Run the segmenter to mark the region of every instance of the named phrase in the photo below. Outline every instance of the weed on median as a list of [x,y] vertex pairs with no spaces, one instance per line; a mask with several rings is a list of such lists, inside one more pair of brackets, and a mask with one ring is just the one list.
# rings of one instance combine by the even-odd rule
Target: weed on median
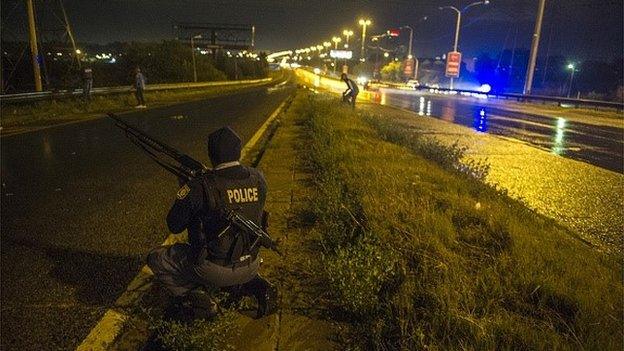
[[307,164],[314,174],[315,197],[311,200],[309,212],[314,220],[312,236],[317,238],[315,245],[320,257],[315,268],[320,279],[319,290],[324,292],[332,319],[349,324],[348,332],[340,337],[353,349],[588,349],[622,349],[622,266],[612,258],[595,251],[556,224],[479,181],[487,174],[487,166],[480,164],[464,165],[460,163],[463,151],[414,136],[383,120],[383,116],[361,116],[328,97],[308,95],[297,99],[306,120],[309,141],[304,146]]

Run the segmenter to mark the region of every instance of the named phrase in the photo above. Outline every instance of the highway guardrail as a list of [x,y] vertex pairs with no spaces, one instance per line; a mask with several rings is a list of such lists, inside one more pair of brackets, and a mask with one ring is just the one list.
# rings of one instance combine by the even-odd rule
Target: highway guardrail
[[[425,86],[418,86],[413,89],[435,93],[439,92],[475,96],[487,96],[488,98],[507,99],[513,99],[520,102],[549,102],[556,103],[559,105],[571,105],[578,108],[581,107],[595,107],[616,109],[620,111],[624,109],[624,103],[611,101],[594,100],[586,99],[578,99],[562,97],[539,95],[527,95],[515,93],[486,93],[481,91],[458,89],[441,88]],[[405,85],[395,83],[381,82],[381,84],[390,87],[405,89],[412,89]]]
[[[531,101],[540,102],[551,102],[560,105],[570,105],[577,108],[582,107],[605,108],[615,109],[619,111],[624,110],[624,103],[619,102],[583,99],[578,99],[562,97],[537,95],[529,95],[510,93],[505,93],[497,94],[480,92],[482,91],[442,88],[423,86],[419,86],[415,88],[408,87],[407,85],[399,83],[381,81],[373,84],[378,84],[382,87],[399,88],[399,89],[427,91],[433,93],[443,92],[442,93],[476,96],[487,96],[488,98],[513,99],[522,102],[527,102]],[[321,76],[326,79],[337,80],[340,79],[329,76]],[[305,68],[305,70],[313,73],[312,69]]]
[[[0,95],[0,103],[8,102],[17,103],[44,100],[62,99],[81,96],[83,92],[82,88],[72,90],[64,90],[26,93],[10,94]],[[221,81],[194,83],[179,83],[159,84],[147,85],[145,91],[158,91],[180,89],[188,89],[218,86],[227,86],[266,83],[271,82],[274,78],[265,78],[263,79],[227,81]],[[131,92],[135,89],[130,86],[120,86],[116,87],[106,87],[94,88],[91,95],[103,95],[127,93]]]

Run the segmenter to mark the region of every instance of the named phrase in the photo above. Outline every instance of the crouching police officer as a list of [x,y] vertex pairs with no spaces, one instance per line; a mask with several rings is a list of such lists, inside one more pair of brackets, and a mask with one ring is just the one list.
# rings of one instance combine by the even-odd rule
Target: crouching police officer
[[189,242],[156,248],[148,255],[147,262],[154,274],[155,280],[167,289],[174,299],[166,312],[180,318],[210,318],[217,313],[218,308],[204,289],[211,291],[221,289],[232,292],[236,295],[254,295],[258,303],[258,318],[276,311],[277,290],[257,274],[261,260],[258,253],[259,248],[252,244],[254,240],[224,219],[223,210],[235,210],[258,225],[266,226],[266,214],[263,210],[266,201],[267,187],[263,175],[254,168],[242,166],[239,162],[241,151],[241,140],[231,128],[223,127],[208,136],[208,150],[213,170],[188,182],[181,187],[167,217],[167,224],[170,231],[176,234],[187,229]]

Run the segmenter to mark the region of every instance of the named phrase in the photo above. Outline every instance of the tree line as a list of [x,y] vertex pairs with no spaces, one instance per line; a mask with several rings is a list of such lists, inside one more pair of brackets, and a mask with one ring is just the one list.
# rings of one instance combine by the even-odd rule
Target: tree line
[[[188,82],[194,81],[192,50],[188,44],[175,40],[167,40],[160,42],[147,42],[113,43],[105,45],[85,45],[80,54],[77,55],[63,43],[44,43],[40,49],[40,63],[45,90],[75,89],[81,86],[81,69],[88,67],[93,70],[94,86],[98,87],[130,85],[133,81],[134,72],[137,67],[143,72],[149,84]],[[256,57],[241,57],[223,50],[211,52],[195,50],[195,63],[198,82],[226,80],[262,78],[268,76],[268,67],[265,54],[260,54]],[[2,93],[14,93],[34,90],[32,66],[28,44],[24,42],[3,42],[2,63]],[[80,58],[80,68],[75,57]]]

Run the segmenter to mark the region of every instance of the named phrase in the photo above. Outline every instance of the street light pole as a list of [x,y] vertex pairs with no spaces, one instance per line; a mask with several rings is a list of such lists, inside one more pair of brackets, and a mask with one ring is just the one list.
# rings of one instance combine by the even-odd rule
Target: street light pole
[[534,32],[533,36],[529,62],[528,66],[523,94],[527,95],[531,94],[535,68],[536,64],[541,31],[542,24],[545,7],[545,0],[540,0],[539,4]]
[[[346,39],[346,41],[344,47],[346,49],[350,48],[349,47],[349,39],[352,34],[353,36],[353,31],[349,30],[343,30],[343,35],[345,35]],[[344,64],[345,66],[347,65],[347,61],[346,56],[344,60]]]
[[[447,6],[438,8],[441,10],[450,9],[456,12],[457,14],[456,26],[454,43],[453,50],[455,52],[457,52],[458,48],[459,37],[461,22],[462,13],[468,9],[474,6],[481,5],[489,5],[489,0],[480,1],[474,2],[468,5],[461,10],[453,6]],[[454,78],[452,76],[450,79],[450,89],[453,89],[454,82]]]
[[[414,32],[412,27],[408,25],[404,26],[400,28],[406,28],[410,30],[410,34],[408,46],[408,59],[413,59],[414,61],[413,74],[413,79],[417,79],[418,75],[418,69],[419,63],[417,58],[413,56],[412,48],[413,46],[413,32]],[[418,22],[424,21],[428,19],[428,17],[424,15]]]
[[412,51],[413,33],[413,28],[407,25],[402,27],[410,30],[410,33],[408,47],[408,58],[412,58]]
[[[334,42],[335,46],[335,50],[339,49],[338,48],[338,43],[340,43],[342,39],[339,37],[333,37],[332,40]],[[334,58],[334,73],[336,72],[337,60],[338,59]]]
[[575,70],[575,68],[574,64],[568,64],[567,68],[571,70],[570,78],[569,83],[567,95],[568,98],[570,98],[572,87],[573,80],[576,68]]
[[413,34],[413,28],[409,26],[406,25],[401,28],[406,28],[410,30],[410,33],[408,46],[408,62],[412,62],[410,60],[414,59],[413,76],[415,80],[417,76],[417,74],[416,70],[418,69],[417,59],[413,58],[412,52]]
[[366,32],[367,26],[371,24],[372,23],[370,19],[361,19],[360,18],[359,23],[363,28],[362,29],[362,36],[361,53],[360,60],[363,61],[365,60],[365,52]]
[[344,36],[346,37],[345,48],[348,48],[349,43],[349,39],[352,34],[353,36],[353,31],[349,30],[344,30],[343,33]]

